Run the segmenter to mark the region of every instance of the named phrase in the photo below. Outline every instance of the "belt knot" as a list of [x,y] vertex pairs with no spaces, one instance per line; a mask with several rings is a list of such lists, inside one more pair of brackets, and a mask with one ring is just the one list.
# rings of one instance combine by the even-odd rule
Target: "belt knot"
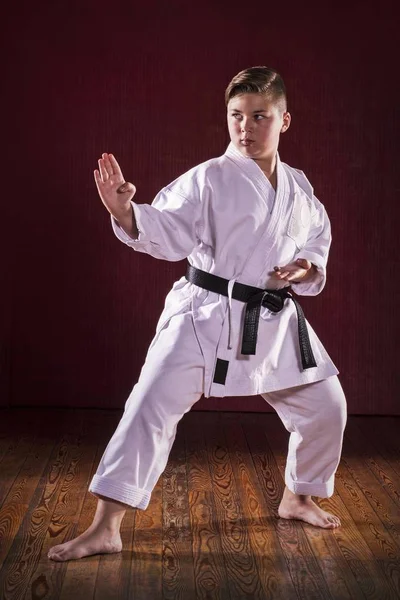
[[[317,366],[312,350],[305,318],[303,311],[299,303],[286,287],[278,290],[262,289],[237,282],[235,282],[230,297],[246,304],[245,318],[242,339],[241,353],[245,355],[255,355],[257,342],[258,329],[261,307],[265,307],[275,313],[280,312],[284,307],[285,299],[290,298],[294,303],[296,308],[298,323],[298,333],[301,357],[303,369],[306,369]],[[229,280],[198,269],[189,264],[187,268],[186,279],[190,282],[204,289],[229,297],[228,286]]]

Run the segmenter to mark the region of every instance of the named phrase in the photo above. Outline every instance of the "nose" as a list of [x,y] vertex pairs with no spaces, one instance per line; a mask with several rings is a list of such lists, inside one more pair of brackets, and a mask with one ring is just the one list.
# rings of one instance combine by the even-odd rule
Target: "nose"
[[243,118],[242,122],[241,123],[241,131],[244,133],[253,131],[252,130],[252,126],[250,120]]

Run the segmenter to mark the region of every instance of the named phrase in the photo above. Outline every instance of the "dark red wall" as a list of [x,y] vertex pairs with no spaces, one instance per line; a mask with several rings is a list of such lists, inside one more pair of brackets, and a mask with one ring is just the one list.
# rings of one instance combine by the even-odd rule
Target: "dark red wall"
[[[2,112],[3,130],[1,249],[3,260],[1,379],[2,404],[98,407],[121,407],[139,372],[169,285],[184,272],[185,264],[161,262],[129,250],[113,236],[108,215],[96,193],[92,172],[102,151],[111,151],[118,157],[126,177],[136,183],[138,202],[150,202],[158,190],[191,166],[224,152],[227,142],[223,93],[231,77],[245,67],[264,63],[280,70],[287,83],[293,120],[291,130],[282,138],[281,155],[285,161],[306,171],[332,220],[333,238],[327,286],[321,296],[303,301],[305,312],[339,368],[351,413],[400,413],[397,388],[398,350],[395,309],[398,305],[397,238],[394,216],[398,203],[395,173],[398,169],[398,138],[397,33],[393,16],[394,2],[298,3],[174,2],[146,3],[146,9],[132,3],[44,2],[13,5],[4,19],[2,81],[6,90]],[[260,398],[201,401],[195,408],[263,408],[266,404]]]

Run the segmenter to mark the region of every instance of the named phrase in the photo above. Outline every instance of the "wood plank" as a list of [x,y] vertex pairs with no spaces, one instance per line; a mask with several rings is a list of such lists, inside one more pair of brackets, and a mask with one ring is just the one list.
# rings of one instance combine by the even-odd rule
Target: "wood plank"
[[351,418],[358,427],[367,434],[371,442],[375,444],[379,447],[384,446],[387,451],[392,454],[394,458],[398,461],[400,460],[400,441],[399,437],[400,423],[400,416],[355,416]]
[[[400,509],[400,479],[398,474],[383,456],[380,450],[379,445],[374,437],[363,425],[366,420],[373,419],[373,417],[352,417],[348,421],[345,433],[346,440],[350,435],[353,442],[353,455],[363,461],[374,474],[379,483],[380,487],[386,492],[394,503],[399,507],[398,512]],[[354,450],[354,441],[357,447]],[[371,443],[372,438],[375,443]]]
[[161,475],[153,491],[149,505],[146,510],[135,509],[135,523],[133,543],[133,553],[131,570],[130,597],[136,600],[162,600],[162,559],[163,541],[162,501],[163,481]]
[[[16,438],[15,440],[15,435],[2,435],[0,438],[0,475],[2,471],[1,462],[3,458],[8,451],[11,445],[15,444]],[[1,495],[0,497],[0,503],[1,501]],[[0,417],[1,419],[1,414]]]
[[[368,439],[364,437],[357,424],[351,418],[345,431],[346,435],[342,458],[343,463],[362,492],[364,497],[390,536],[391,541],[396,545],[396,553],[398,553],[400,546],[400,510],[397,502],[393,499],[392,494],[388,493],[389,487],[388,485],[383,486],[377,475],[376,470],[371,468],[370,452],[371,446]],[[391,489],[400,489],[400,475],[392,481]],[[374,541],[380,538],[380,534],[374,534]],[[391,547],[389,543],[387,550]]]
[[[70,451],[77,436],[72,433],[76,421],[71,412],[68,416],[64,417],[64,427],[67,419],[70,425],[68,432],[62,434],[52,453],[49,461],[36,489],[27,513],[20,528],[18,537],[14,539],[3,565],[0,575],[0,597],[22,597],[27,588],[31,577],[40,559],[43,544],[48,533],[52,514],[54,509],[70,463]],[[43,593],[40,581],[40,591],[34,590],[35,595]]]
[[[53,432],[52,410],[45,420],[40,409],[34,411],[28,410],[13,409],[6,412],[6,424],[10,435],[8,439],[14,442],[9,445],[14,448],[21,438],[33,442],[19,473],[17,463],[15,467],[16,477],[6,497],[0,510],[0,569],[25,516],[31,501],[32,497],[55,443]],[[1,475],[5,474],[0,467]]]
[[[378,518],[367,502],[363,497],[363,492],[352,477],[343,460],[343,464],[337,473],[336,482],[336,489],[353,520],[354,526],[346,522],[346,535],[353,545],[351,561],[356,553],[363,557],[362,561],[366,567],[363,580],[358,583],[365,593],[367,588],[373,587],[370,598],[399,598],[400,563],[398,550],[380,523]],[[339,538],[343,554],[350,556],[349,549],[343,550],[343,532]],[[362,536],[363,543],[359,542]]]
[[187,469],[188,484],[191,491],[203,491],[212,492],[212,484],[206,446],[204,436],[204,426],[202,421],[204,413],[197,413],[189,412],[184,417],[182,421],[182,425],[185,437]]
[[[73,598],[94,598],[98,570],[100,559],[99,554],[74,561],[69,561],[66,565],[65,572],[60,593],[59,600],[69,600]],[[90,492],[86,491],[76,531],[76,537],[84,532],[90,525],[96,510],[97,500]],[[97,449],[94,462],[91,470],[90,479],[94,474],[104,449],[104,445],[102,444]],[[48,559],[48,567],[53,562]]]
[[282,551],[276,531],[276,516],[266,503],[241,424],[242,416],[234,413],[223,413],[222,422],[230,452],[230,457],[233,470],[246,524],[249,532],[250,540],[257,565],[258,576],[262,585],[265,599],[278,600],[278,599],[287,600],[298,597],[291,579],[287,564],[283,556]]
[[228,582],[231,599],[249,599],[264,598],[264,591],[258,576],[257,564],[254,556],[246,521],[243,513],[230,458],[229,451],[223,428],[222,414],[203,413],[202,422],[204,427],[215,502],[215,518],[220,532],[222,548],[228,575]]
[[97,574],[95,594],[94,596],[95,600],[108,600],[111,598],[114,600],[127,600],[132,597],[130,594],[130,584],[132,557],[134,528],[135,516],[137,511],[133,509],[128,509],[122,523],[121,530],[121,536],[123,544],[123,551],[117,554],[101,555]]
[[[320,506],[341,516],[343,526],[336,530],[323,530],[304,523],[277,519],[277,511],[284,485],[283,481],[288,435],[276,415],[249,413],[188,413],[182,421],[165,471],[156,484],[148,510],[129,510],[122,524],[123,553],[115,555],[94,556],[66,563],[55,563],[46,557],[48,547],[80,534],[92,522],[97,500],[87,489],[102,453],[120,418],[121,411],[68,411],[57,409],[17,410],[9,411],[9,423],[0,425],[0,444],[5,460],[0,466],[0,480],[5,466],[8,474],[8,488],[0,513],[0,597],[36,600],[77,598],[155,600],[166,598],[217,600],[269,598],[291,600],[297,597],[309,600],[324,598],[390,600],[400,598],[400,476],[398,472],[399,441],[395,422],[379,418],[375,427],[374,417],[349,417],[342,460],[337,473],[335,493],[331,499],[319,499]],[[31,448],[22,461],[22,443]],[[21,457],[16,462],[13,469],[12,456]]]
[[[121,525],[122,552],[115,554],[105,554],[86,557],[78,561],[71,561],[68,566],[62,589],[62,597],[66,599],[71,598],[95,598],[99,600],[106,600],[110,598],[121,599],[129,598],[129,588],[131,572],[133,531],[136,510],[128,508]],[[116,411],[102,411],[101,420],[97,423],[91,416],[90,421],[91,428],[95,427],[96,433],[92,441],[100,438],[101,442],[97,449],[96,455],[86,487],[87,488],[97,468],[104,451],[122,416],[122,410]],[[80,518],[78,529],[75,535],[80,535],[92,522],[97,506],[97,498],[87,490]],[[82,579],[85,581],[84,589],[79,584]]]
[[[374,475],[359,457],[354,456],[355,449],[360,450],[356,438],[354,438],[357,446],[353,445],[347,436],[342,458],[342,468],[338,473],[336,486],[348,509],[380,567],[385,579],[392,588],[396,597],[400,597],[400,512],[395,504],[380,486]],[[352,428],[351,424],[349,434]]]
[[[59,600],[69,600],[73,598],[79,599],[94,598],[96,593],[102,593],[102,586],[96,582],[101,560],[101,555],[95,555],[75,561],[68,561]],[[96,452],[88,480],[88,485],[96,471],[99,462],[107,444],[115,429],[122,411],[87,411],[85,418],[89,421],[94,433],[93,438],[90,442],[86,441],[88,445],[94,444]],[[89,492],[86,484],[82,508],[74,537],[79,535],[85,531],[91,524],[96,510],[97,498]],[[128,522],[122,521],[121,535],[130,563],[130,537],[131,533],[130,529],[131,523],[128,515]]]
[[0,507],[1,507],[14,484],[27,458],[34,446],[35,438],[31,433],[27,433],[14,439],[4,452],[0,466]]
[[230,600],[227,574],[224,561],[219,530],[214,518],[215,508],[203,428],[198,417],[192,413],[188,413],[183,420],[183,428],[185,437],[186,449],[187,473],[191,524],[193,543],[194,574],[197,596],[199,600],[212,598],[216,600]]
[[20,430],[21,426],[24,421],[24,416],[27,411],[8,407],[0,407],[0,439],[4,438],[9,436],[11,432],[15,434]]
[[76,537],[77,526],[96,452],[95,438],[97,434],[85,411],[79,411],[74,414],[74,428],[75,436],[72,440],[68,449],[69,458],[61,484],[58,497],[53,510],[41,550],[41,556],[33,571],[27,587],[27,598],[34,600],[42,595],[42,590],[46,590],[47,596],[56,598],[60,596],[67,567],[67,563],[57,563],[49,560],[47,556],[49,549],[53,546],[67,541]]
[[163,600],[188,600],[196,598],[193,565],[192,540],[187,482],[185,443],[183,429],[179,425],[166,468],[162,476],[163,482],[163,496],[162,500],[163,508]]
[[278,463],[286,456],[286,447],[284,451],[282,445],[272,451],[264,431],[269,423],[270,429],[283,427],[275,415],[262,414],[256,415],[244,414],[242,421],[243,427],[265,498],[271,512],[277,517],[275,524],[277,536],[289,569],[292,580],[297,593],[300,598],[315,599],[333,598],[321,571],[319,563],[314,554],[312,548],[300,522],[278,519],[278,510],[284,487],[284,483],[282,475],[279,471]]
[[[336,492],[330,499],[319,499],[318,503],[325,510],[337,515],[341,519],[342,527],[336,530],[319,530],[305,523],[300,523],[311,544],[312,549],[316,557],[330,589],[342,589],[341,593],[351,593],[350,598],[362,590],[366,598],[377,600],[381,598],[396,598],[393,588],[387,580],[359,528],[358,523],[354,522],[347,497],[343,498],[341,493],[340,478],[343,471],[343,465],[337,472],[336,485]],[[263,419],[265,426],[265,433],[273,451],[279,455],[278,464],[283,477],[286,459],[282,449],[287,447],[288,434],[283,427],[277,427]],[[329,541],[329,561],[325,561],[325,549],[320,540]]]
[[396,473],[398,478],[400,475],[400,440],[399,442],[400,421],[400,417],[353,417],[354,422],[367,438],[369,442],[379,453]]
[[3,563],[18,532],[29,508],[34,493],[53,450],[55,445],[54,440],[43,438],[37,440],[34,444],[6,497],[0,509],[0,570],[3,565]]
[[[40,421],[35,411],[10,408],[0,409],[0,474],[3,475],[2,465],[1,462],[8,451],[12,452],[11,445],[14,449],[18,442],[22,438],[26,438],[33,439],[37,424],[40,426]],[[0,493],[0,503],[2,499],[2,495]]]

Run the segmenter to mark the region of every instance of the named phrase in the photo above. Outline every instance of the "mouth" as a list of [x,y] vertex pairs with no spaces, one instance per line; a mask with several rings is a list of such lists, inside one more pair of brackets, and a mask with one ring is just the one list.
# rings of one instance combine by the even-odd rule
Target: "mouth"
[[254,143],[254,140],[246,138],[247,139],[241,139],[240,141],[241,145],[245,146],[249,146]]

